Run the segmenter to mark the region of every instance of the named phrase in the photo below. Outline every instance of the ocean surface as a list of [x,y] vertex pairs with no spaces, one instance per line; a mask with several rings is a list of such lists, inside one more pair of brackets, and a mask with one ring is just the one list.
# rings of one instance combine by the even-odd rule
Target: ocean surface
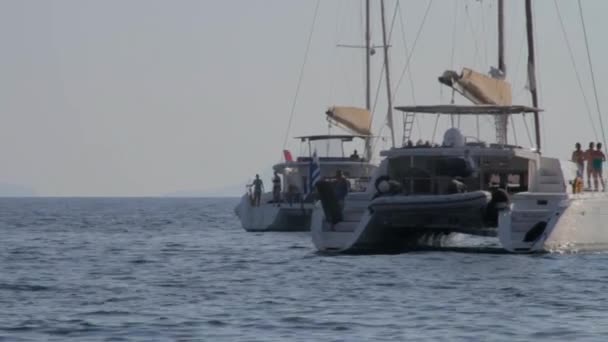
[[0,199],[0,341],[410,341],[438,340],[452,341],[606,341],[608,337],[608,253],[523,255],[431,251],[396,255],[354,256],[326,256],[317,254],[307,233],[245,233],[232,212],[238,199],[67,199],[37,198],[33,199]]

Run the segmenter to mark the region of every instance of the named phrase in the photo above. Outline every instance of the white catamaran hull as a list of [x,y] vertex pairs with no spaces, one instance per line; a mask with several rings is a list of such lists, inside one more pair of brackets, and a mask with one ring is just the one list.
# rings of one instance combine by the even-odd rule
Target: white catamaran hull
[[586,192],[578,194],[555,193],[557,194],[527,193],[513,199],[513,205],[499,215],[499,237],[501,245],[510,252],[524,253],[562,251],[566,252],[599,250],[608,248],[608,228],[606,223],[608,218],[608,194],[601,192]]
[[235,209],[235,213],[239,218],[243,228],[247,231],[255,232],[268,231],[306,231],[310,230],[310,221],[313,205],[309,204],[294,203],[293,205],[283,203],[279,206],[273,203],[267,203],[264,200],[260,206],[253,206],[249,195],[245,194]]

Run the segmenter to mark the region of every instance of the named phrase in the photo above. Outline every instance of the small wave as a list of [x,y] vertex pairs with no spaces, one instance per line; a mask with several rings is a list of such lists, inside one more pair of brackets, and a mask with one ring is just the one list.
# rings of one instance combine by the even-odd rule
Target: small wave
[[144,264],[153,263],[156,261],[140,258],[142,259],[136,259],[129,261],[129,263],[134,264]]
[[15,291],[47,291],[53,289],[50,287],[41,285],[21,284],[12,284],[0,283],[0,290]]
[[394,287],[398,284],[392,283],[376,283],[375,286],[384,287]]
[[291,245],[293,246],[289,246],[288,249],[306,249],[311,248],[307,246],[297,245]]
[[229,323],[219,320],[208,320],[206,323],[213,326],[227,326],[228,324]]
[[188,287],[188,284],[183,282],[165,282],[161,283],[158,283],[154,285],[165,288],[183,288]]
[[0,327],[0,331],[13,332],[22,332],[34,330],[39,329],[39,328],[44,326],[45,325],[44,321],[38,320],[33,320],[29,319],[31,320],[26,320],[22,322],[15,326]]
[[93,311],[81,313],[81,315],[86,316],[125,316],[133,314],[131,313],[133,312],[118,310],[97,310]]
[[310,319],[305,317],[299,316],[288,316],[286,317],[281,318],[281,322],[292,323],[305,324],[309,324],[313,323]]

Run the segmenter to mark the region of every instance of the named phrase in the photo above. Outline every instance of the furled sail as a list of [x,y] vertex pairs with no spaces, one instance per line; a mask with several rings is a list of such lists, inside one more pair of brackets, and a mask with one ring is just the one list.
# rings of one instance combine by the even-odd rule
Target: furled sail
[[475,104],[510,105],[512,104],[511,84],[499,78],[494,78],[464,67],[460,75],[455,72],[450,70],[445,72],[439,79],[441,83],[453,88]]
[[329,120],[348,129],[354,134],[367,135],[371,135],[371,122],[372,120],[370,112],[366,109],[354,107],[349,107],[335,106],[330,108],[326,113]]

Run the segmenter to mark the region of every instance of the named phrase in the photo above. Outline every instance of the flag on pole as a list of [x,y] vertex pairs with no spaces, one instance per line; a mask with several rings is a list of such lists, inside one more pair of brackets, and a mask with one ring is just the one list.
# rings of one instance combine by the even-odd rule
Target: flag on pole
[[286,162],[293,162],[293,160],[291,152],[288,150],[283,150],[283,152],[284,158]]
[[312,193],[314,189],[315,184],[320,180],[320,169],[319,160],[316,151],[313,154],[311,161],[310,159],[309,170],[309,188],[308,186],[309,193]]

